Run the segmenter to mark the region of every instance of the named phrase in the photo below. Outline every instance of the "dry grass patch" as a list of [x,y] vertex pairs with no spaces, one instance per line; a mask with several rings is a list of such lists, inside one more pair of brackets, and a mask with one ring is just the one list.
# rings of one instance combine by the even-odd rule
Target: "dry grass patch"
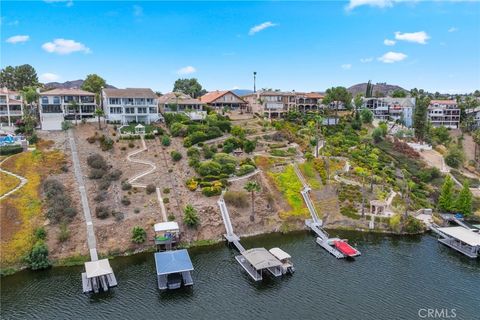
[[15,188],[20,182],[21,181],[17,178],[11,175],[7,174],[3,172],[0,172],[0,182],[1,180],[0,187],[0,196],[1,196]]

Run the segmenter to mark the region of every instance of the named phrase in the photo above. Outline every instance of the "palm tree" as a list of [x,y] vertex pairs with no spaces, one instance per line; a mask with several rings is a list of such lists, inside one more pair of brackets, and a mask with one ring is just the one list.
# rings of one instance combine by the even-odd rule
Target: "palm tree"
[[254,206],[255,192],[259,192],[261,189],[259,183],[256,181],[250,181],[246,183],[244,187],[245,190],[251,193],[252,206],[252,210],[250,218],[251,221],[254,221]]
[[75,125],[77,126],[78,123],[77,119],[78,113],[78,105],[76,101],[74,100],[72,100],[69,104],[69,109],[72,108],[73,108],[73,109],[75,113]]
[[96,108],[94,114],[97,117],[98,121],[99,130],[101,130],[101,126],[100,117],[103,117],[105,114],[103,110],[99,108]]

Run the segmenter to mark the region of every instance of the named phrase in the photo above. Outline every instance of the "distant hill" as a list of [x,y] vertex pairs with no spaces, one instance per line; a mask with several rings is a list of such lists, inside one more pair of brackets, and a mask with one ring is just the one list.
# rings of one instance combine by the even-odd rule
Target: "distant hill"
[[253,93],[253,91],[248,89],[235,89],[230,91],[234,92],[236,95],[240,96],[249,95],[247,94]]
[[[45,83],[44,86],[47,89],[52,89],[56,88],[63,89],[80,89],[83,83],[85,81],[80,79],[79,80],[67,81],[62,83],[58,82],[53,82]],[[116,87],[107,84],[106,87],[116,89]]]
[[[409,91],[397,85],[392,85],[385,83],[379,83],[375,84],[371,84],[373,85],[373,89],[372,92],[374,97],[376,92],[378,92],[385,96],[391,95],[395,90],[400,90]],[[361,83],[352,86],[347,89],[354,97],[357,93],[365,94],[367,86],[367,83]]]

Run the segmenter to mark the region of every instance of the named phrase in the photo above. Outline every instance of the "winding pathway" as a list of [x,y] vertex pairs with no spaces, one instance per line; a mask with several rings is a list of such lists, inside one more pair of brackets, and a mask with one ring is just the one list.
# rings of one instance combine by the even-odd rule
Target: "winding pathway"
[[[1,200],[14,193],[23,187],[28,181],[25,177],[18,175],[9,171],[5,170],[0,167],[0,172],[10,175],[20,180],[20,183],[13,189],[0,196],[0,200]],[[1,163],[0,161],[0,166],[4,162],[11,157],[12,156],[5,158]]]
[[[154,172],[157,168],[153,162],[146,160],[136,159],[132,159],[132,157],[138,154],[147,150],[148,149],[145,142],[143,136],[141,136],[142,148],[138,150],[132,152],[127,155],[127,161],[134,163],[138,163],[140,164],[147,165],[151,168],[134,176],[127,181],[134,187],[140,188],[144,188],[148,187],[144,184],[134,183],[139,179]],[[166,209],[164,203],[161,193],[160,188],[156,186],[156,193],[158,202],[160,207],[163,220],[167,221]]]

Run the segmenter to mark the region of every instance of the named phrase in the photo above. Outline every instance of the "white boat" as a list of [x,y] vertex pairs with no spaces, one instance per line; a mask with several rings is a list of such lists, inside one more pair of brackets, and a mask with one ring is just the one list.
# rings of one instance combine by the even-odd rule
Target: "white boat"
[[282,273],[285,274],[287,273],[292,274],[295,272],[295,269],[292,262],[291,261],[291,256],[280,248],[275,247],[275,248],[270,249],[269,252],[282,263]]

